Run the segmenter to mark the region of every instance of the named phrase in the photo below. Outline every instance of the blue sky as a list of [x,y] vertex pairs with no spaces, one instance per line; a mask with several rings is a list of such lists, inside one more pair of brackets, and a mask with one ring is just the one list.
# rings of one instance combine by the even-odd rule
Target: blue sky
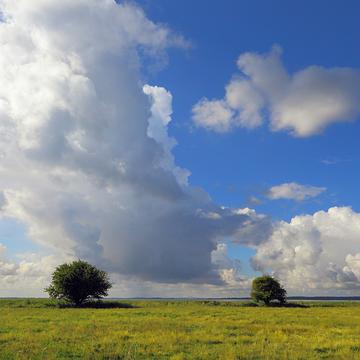
[[[227,206],[250,206],[248,199],[252,196],[261,196],[270,186],[293,181],[303,184],[326,187],[327,191],[319,197],[300,202],[288,200],[266,201],[256,207],[257,211],[271,215],[275,219],[288,220],[295,215],[311,213],[334,206],[351,206],[355,210],[360,211],[360,193],[357,188],[360,180],[359,122],[332,125],[320,134],[307,138],[294,138],[285,132],[273,133],[264,126],[255,130],[237,129],[233,132],[219,135],[202,129],[195,129],[191,121],[191,108],[201,97],[220,98],[224,95],[224,87],[236,70],[236,61],[240,53],[250,51],[267,53],[273,44],[279,44],[283,49],[283,63],[290,73],[311,65],[317,64],[326,67],[359,67],[360,49],[358,40],[360,5],[357,1],[342,2],[338,1],[238,1],[226,0],[221,2],[209,1],[187,1],[146,0],[140,2],[150,18],[168,25],[188,38],[193,44],[192,48],[180,54],[176,50],[170,55],[169,66],[152,76],[150,82],[163,84],[174,96],[173,111],[173,123],[169,131],[180,142],[174,151],[178,163],[192,171],[191,184],[204,187],[216,201]],[[236,256],[247,257],[250,253],[236,252]]]
[[[251,277],[262,272],[272,272],[295,293],[301,292],[296,279],[299,274],[308,274],[310,292],[358,291],[360,280],[360,194],[357,187],[360,182],[360,49],[358,40],[360,7],[359,1],[319,1],[253,0],[194,1],[144,0],[112,3],[92,0],[60,3],[54,0],[33,2],[4,0],[0,37],[2,50],[0,80],[4,85],[1,91],[0,116],[13,132],[1,128],[1,142],[0,189],[6,205],[0,224],[0,272],[22,274],[20,264],[13,265],[24,252],[43,257],[37,263],[32,256],[25,268],[52,266],[61,260],[83,257],[100,265],[105,264],[126,283],[125,275],[153,282],[151,290],[142,283],[126,289],[128,295],[142,295],[145,288],[149,295],[195,295],[191,284],[203,281],[209,295],[215,294],[206,284],[215,282],[212,271],[217,271],[228,285],[220,288],[224,295],[233,295],[240,288],[248,288]],[[184,168],[190,170],[189,185],[184,185],[178,177]],[[154,125],[151,137],[147,131],[150,104]],[[235,92],[237,105],[231,102],[228,89],[240,85]],[[175,286],[182,281],[190,285],[180,294]],[[146,100],[139,84],[150,83]],[[3,32],[8,18],[14,20],[14,28]],[[161,153],[164,169],[154,166]],[[186,201],[177,198],[179,192],[187,195]],[[242,118],[244,109],[251,109],[251,114]],[[173,149],[168,134],[178,143]],[[176,274],[164,279],[159,273]],[[243,213],[241,208],[252,208],[251,213]],[[64,19],[64,26],[59,27],[58,19]],[[75,80],[81,74],[81,87]],[[311,275],[315,272],[319,274],[315,281]]]
[[[357,37],[360,6],[356,1],[348,1],[346,8],[341,1],[303,1],[298,3],[285,1],[224,1],[220,4],[214,1],[148,1],[140,1],[150,18],[168,25],[188,38],[194,47],[180,54],[176,49],[170,56],[169,66],[149,79],[153,82],[163,84],[174,96],[172,134],[180,143],[174,150],[178,163],[192,171],[191,182],[206,188],[215,200],[228,206],[245,205],[248,197],[260,193],[270,186],[281,183],[295,181],[300,183],[328,187],[328,193],[319,199],[294,205],[282,202],[260,205],[261,211],[271,212],[274,217],[287,218],[297,213],[313,212],[324,207],[334,205],[350,205],[359,210],[360,200],[357,188],[360,178],[359,166],[360,154],[358,146],[360,123],[334,124],[318,135],[308,138],[294,138],[285,133],[272,133],[264,126],[254,131],[238,129],[230,133],[218,135],[193,127],[191,120],[191,108],[201,97],[218,98],[223,96],[225,85],[236,70],[236,61],[240,53],[250,51],[267,52],[273,44],[279,44],[283,49],[283,61],[287,69],[292,72],[314,64],[330,67],[358,67],[360,54]],[[335,160],[336,164],[326,165],[325,160]]]

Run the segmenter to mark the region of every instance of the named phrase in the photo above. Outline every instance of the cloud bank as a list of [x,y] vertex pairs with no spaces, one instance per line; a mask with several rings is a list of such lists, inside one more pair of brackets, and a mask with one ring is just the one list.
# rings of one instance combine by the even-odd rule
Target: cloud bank
[[[162,283],[199,283],[223,285],[227,278],[221,274],[231,270],[219,260],[213,261],[214,253],[225,238],[234,237],[241,243],[248,241],[251,231],[256,231],[256,216],[234,209],[221,208],[202,189],[189,186],[188,179],[190,172],[176,165],[172,150],[177,142],[168,135],[167,127],[171,119],[172,95],[162,87],[145,85],[142,74],[147,60],[160,61],[166,56],[166,49],[173,46],[184,47],[188,42],[167,28],[150,21],[138,6],[127,3],[116,4],[113,0],[67,0],[59,2],[54,0],[15,1],[1,0],[0,5],[4,20],[0,25],[0,156],[1,216],[17,219],[26,225],[29,237],[43,246],[59,260],[80,257],[96,264],[115,274],[144,281]],[[4,259],[0,264],[1,271],[9,274],[8,280],[20,279],[22,264]],[[50,265],[54,266],[53,258],[44,258]],[[49,266],[41,266],[48,273]]]
[[344,122],[355,120],[360,115],[360,70],[351,68],[326,68],[316,65],[310,66],[291,74],[286,69],[281,60],[282,49],[278,46],[274,46],[270,52],[265,54],[251,53],[252,52],[241,54],[237,62],[240,72],[233,77],[225,89],[225,98],[212,100],[203,97],[193,108],[193,120],[197,126],[220,132],[227,132],[236,127],[241,127],[251,129],[258,127],[268,118],[271,131],[288,131],[293,135],[299,137],[308,137],[319,133],[333,123]]
[[347,207],[334,207],[326,211],[320,211],[310,215],[303,215],[292,218],[290,222],[281,221],[275,226],[274,231],[267,241],[263,243],[257,248],[257,252],[252,261],[255,268],[264,272],[272,272],[285,283],[292,292],[301,293],[313,292],[318,294],[324,291],[332,293],[337,290],[358,290],[360,286],[360,255],[359,250],[360,228],[360,214]]

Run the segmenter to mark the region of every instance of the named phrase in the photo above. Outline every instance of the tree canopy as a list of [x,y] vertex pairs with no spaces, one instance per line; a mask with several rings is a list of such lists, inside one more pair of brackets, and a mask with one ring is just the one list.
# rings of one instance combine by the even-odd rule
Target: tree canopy
[[108,295],[108,291],[112,286],[107,273],[86,262],[81,260],[77,260],[70,263],[65,263],[57,267],[52,275],[52,280],[50,286],[44,290],[49,293],[50,297],[55,299],[64,300],[77,306],[82,304],[87,301],[94,299],[99,299]]
[[286,303],[286,290],[280,285],[279,281],[272,277],[268,275],[263,275],[265,276],[258,277],[253,280],[251,294],[252,299],[257,302],[262,302],[266,305],[269,305],[273,301],[277,301],[282,304]]

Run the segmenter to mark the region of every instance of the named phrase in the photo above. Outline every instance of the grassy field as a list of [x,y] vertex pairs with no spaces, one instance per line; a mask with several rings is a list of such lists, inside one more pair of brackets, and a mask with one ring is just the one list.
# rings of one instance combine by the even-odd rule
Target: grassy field
[[249,307],[240,302],[164,301],[135,301],[127,302],[133,308],[109,308],[105,309],[83,308],[57,308],[48,300],[4,300],[0,301],[0,359],[182,359],[360,359],[360,303],[311,303],[309,308],[277,308]]

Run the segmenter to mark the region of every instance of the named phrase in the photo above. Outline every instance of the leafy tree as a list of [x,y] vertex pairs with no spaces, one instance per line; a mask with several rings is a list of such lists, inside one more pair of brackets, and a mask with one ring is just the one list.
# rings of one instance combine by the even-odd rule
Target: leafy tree
[[277,280],[270,276],[266,275],[264,276],[258,277],[253,280],[251,294],[252,299],[257,302],[262,302],[266,305],[269,305],[272,301],[276,300],[282,304],[286,303],[286,291],[280,284]]
[[107,296],[108,292],[112,285],[110,281],[107,273],[86,262],[81,260],[77,260],[70,263],[65,263],[57,267],[52,275],[52,281],[49,287],[44,290],[49,293],[51,298],[67,301],[78,306],[89,300],[95,299],[99,299],[104,296]]

